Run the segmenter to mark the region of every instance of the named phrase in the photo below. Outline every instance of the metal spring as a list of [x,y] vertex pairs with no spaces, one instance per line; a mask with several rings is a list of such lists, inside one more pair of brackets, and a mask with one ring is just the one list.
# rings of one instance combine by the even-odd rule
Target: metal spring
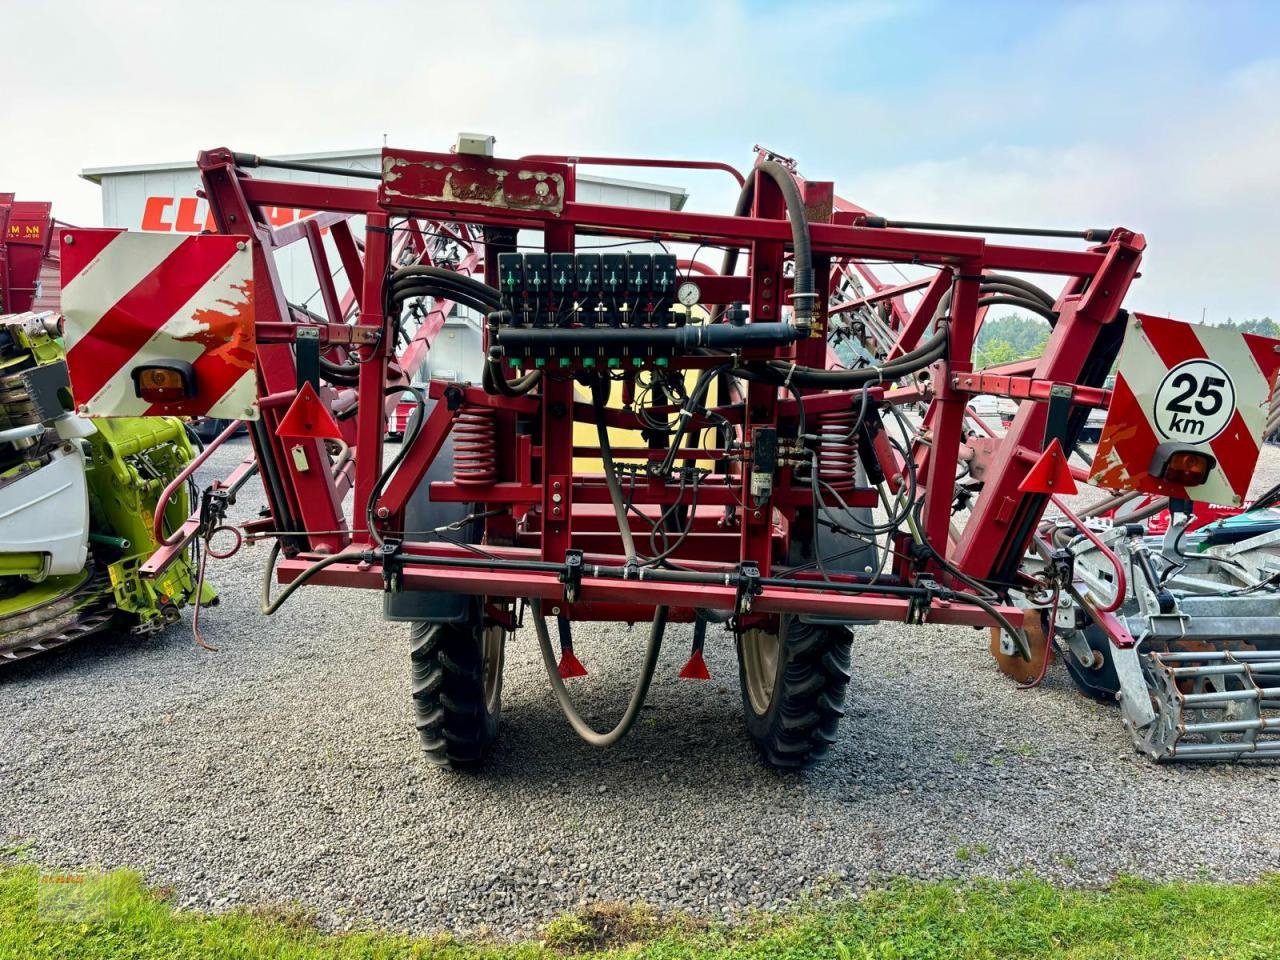
[[484,485],[494,483],[497,477],[496,411],[492,407],[473,406],[467,405],[460,410],[453,429],[454,441],[454,479],[458,485]]
[[819,438],[817,449],[820,480],[841,492],[855,488],[857,453],[856,439],[849,435],[856,421],[856,413],[851,410],[832,411],[820,414],[816,432]]

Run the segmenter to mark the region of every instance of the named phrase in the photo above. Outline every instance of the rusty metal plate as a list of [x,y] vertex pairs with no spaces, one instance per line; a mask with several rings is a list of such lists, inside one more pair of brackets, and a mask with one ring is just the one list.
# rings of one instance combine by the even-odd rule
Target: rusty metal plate
[[518,161],[460,154],[418,152],[384,148],[382,155],[382,182],[379,192],[379,205],[393,209],[417,209],[423,206],[476,207],[559,215],[563,209],[572,172],[567,165],[547,162]]

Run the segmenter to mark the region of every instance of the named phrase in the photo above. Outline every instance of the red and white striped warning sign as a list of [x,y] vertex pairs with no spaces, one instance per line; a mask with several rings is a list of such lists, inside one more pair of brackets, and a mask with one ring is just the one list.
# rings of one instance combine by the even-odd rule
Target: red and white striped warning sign
[[[212,235],[190,236],[125,232],[117,229],[64,229],[61,234],[62,312],[64,316],[68,366],[76,403],[89,416],[202,415],[235,419],[257,418],[252,251],[246,237]],[[196,395],[172,402],[152,403],[138,396],[133,370],[164,360],[191,364]]]
[[[1091,469],[1091,482],[1110,490],[1134,490],[1218,504],[1240,504],[1247,492],[1256,464],[1271,396],[1280,368],[1280,341],[1227,329],[1135,314],[1130,319],[1119,357],[1114,391]],[[1177,486],[1148,474],[1157,446],[1166,442],[1186,445],[1209,452],[1217,462],[1204,483],[1191,487]]]

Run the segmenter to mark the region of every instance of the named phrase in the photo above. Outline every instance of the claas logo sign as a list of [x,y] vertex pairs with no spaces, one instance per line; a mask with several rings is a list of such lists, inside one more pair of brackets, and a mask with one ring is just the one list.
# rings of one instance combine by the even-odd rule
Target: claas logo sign
[[[178,197],[157,195],[146,198],[139,229],[149,232],[171,232],[197,234],[201,232],[216,232],[217,228],[206,200],[192,196]],[[279,227],[303,218],[316,212],[308,209],[287,207],[265,207],[264,212],[270,224]],[[326,227],[321,232],[328,232]]]

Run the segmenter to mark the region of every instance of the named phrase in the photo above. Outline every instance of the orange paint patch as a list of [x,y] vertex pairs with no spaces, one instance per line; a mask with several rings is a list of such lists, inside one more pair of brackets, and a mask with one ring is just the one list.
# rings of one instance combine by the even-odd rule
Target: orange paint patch
[[219,300],[218,304],[224,304],[230,309],[225,311],[214,308],[199,309],[191,319],[202,328],[199,332],[175,339],[201,344],[204,354],[220,359],[229,366],[244,370],[254,367],[256,356],[253,299],[253,279],[233,286],[243,294],[244,300]]

